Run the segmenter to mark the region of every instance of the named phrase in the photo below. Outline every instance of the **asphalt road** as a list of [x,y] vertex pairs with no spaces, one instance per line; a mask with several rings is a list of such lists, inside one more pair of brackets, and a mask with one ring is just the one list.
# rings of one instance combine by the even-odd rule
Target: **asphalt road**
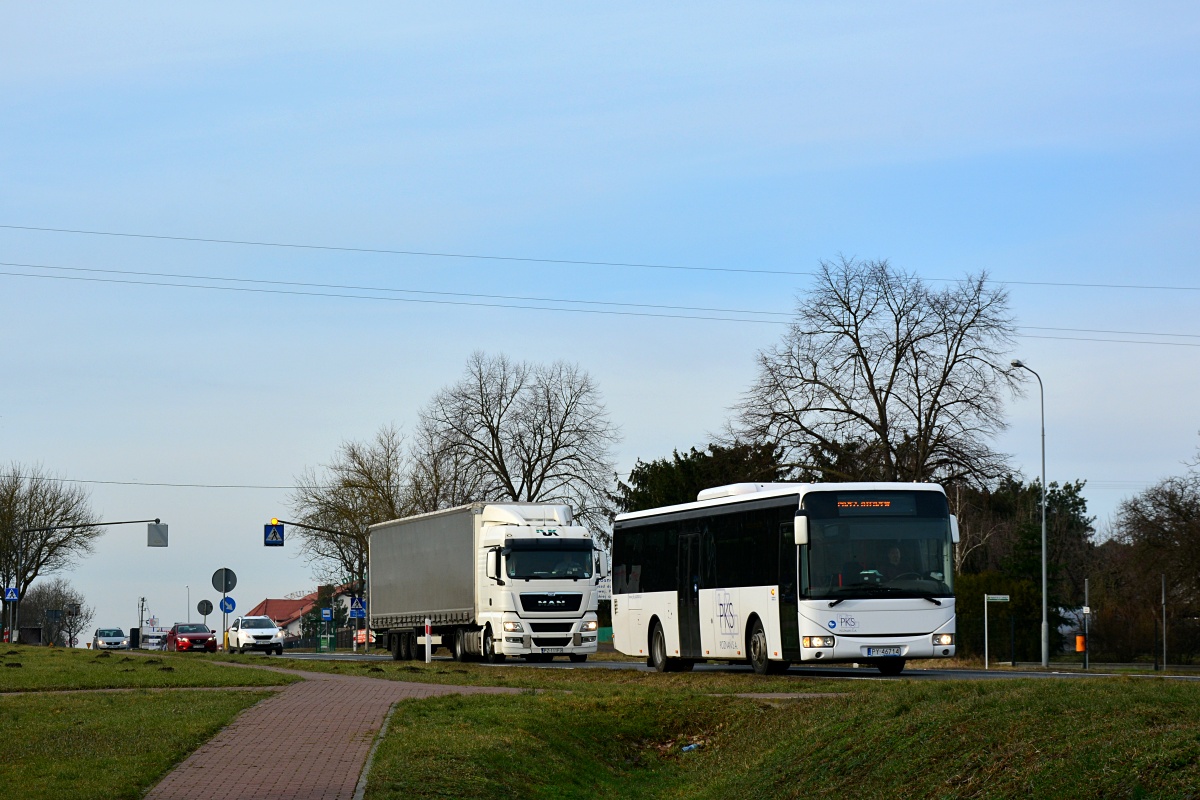
[[[905,679],[916,680],[981,680],[1038,679],[1087,679],[1105,677],[1126,677],[1146,679],[1193,681],[1200,680],[1200,675],[1165,675],[1149,673],[1114,672],[1096,669],[1085,672],[1079,669],[1046,671],[1021,669],[974,670],[956,669],[908,668],[898,677],[884,677],[873,667],[857,667],[843,665],[814,667],[806,666],[793,666],[786,674],[790,676],[818,679],[889,680]],[[536,669],[621,669],[648,672],[652,670],[642,661],[619,661],[593,660],[583,663],[574,663],[563,659],[545,663],[527,663],[519,659],[512,659],[504,664],[486,665],[498,669],[516,667]],[[344,652],[326,653],[287,653],[282,658],[298,660],[388,661],[391,655]],[[751,673],[749,665],[714,662],[695,665],[695,672]],[[433,661],[453,663],[447,655],[433,656]]]

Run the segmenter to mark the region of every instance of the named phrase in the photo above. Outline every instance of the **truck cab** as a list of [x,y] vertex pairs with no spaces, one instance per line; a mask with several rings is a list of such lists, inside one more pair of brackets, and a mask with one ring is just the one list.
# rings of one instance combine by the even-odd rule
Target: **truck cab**
[[[545,506],[515,509],[493,506],[484,509],[481,543],[485,580],[479,584],[482,634],[481,653],[494,660],[507,656],[521,656],[530,661],[545,661],[561,655],[580,662],[596,651],[598,634],[597,609],[599,579],[604,576],[606,564],[587,529],[573,524],[566,506]],[[536,507],[545,515],[542,519],[529,518]]]

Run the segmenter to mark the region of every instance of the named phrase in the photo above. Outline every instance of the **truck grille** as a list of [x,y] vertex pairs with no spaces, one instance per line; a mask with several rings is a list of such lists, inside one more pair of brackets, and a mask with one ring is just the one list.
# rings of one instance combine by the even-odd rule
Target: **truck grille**
[[570,633],[575,622],[571,621],[565,622],[535,622],[529,623],[532,632],[537,633]]
[[528,593],[520,595],[521,603],[523,610],[529,612],[533,611],[540,612],[573,612],[578,610],[582,601],[582,593]]
[[533,637],[533,644],[540,647],[563,647],[568,645],[571,641],[570,637]]

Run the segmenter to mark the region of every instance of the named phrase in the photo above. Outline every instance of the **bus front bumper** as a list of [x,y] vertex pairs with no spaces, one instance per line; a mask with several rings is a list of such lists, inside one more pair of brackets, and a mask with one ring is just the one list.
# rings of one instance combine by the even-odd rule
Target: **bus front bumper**
[[[921,659],[948,658],[954,656],[956,651],[954,635],[940,632],[936,634],[923,634],[911,637],[889,637],[885,638],[869,637],[839,636],[803,637],[813,644],[823,644],[832,640],[832,646],[810,646],[801,648],[801,661],[806,663],[823,662],[851,662],[887,658]],[[946,636],[950,636],[949,643],[944,642]],[[825,642],[816,642],[819,638]]]

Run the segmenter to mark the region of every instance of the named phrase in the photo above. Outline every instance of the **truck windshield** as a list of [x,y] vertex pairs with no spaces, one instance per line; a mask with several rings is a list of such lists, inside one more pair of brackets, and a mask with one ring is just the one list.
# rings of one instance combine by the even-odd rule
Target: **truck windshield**
[[555,549],[551,547],[532,549],[511,549],[505,551],[506,572],[510,579],[588,579],[592,577],[593,563],[593,552],[589,544],[589,549]]
[[882,596],[917,597],[952,596],[951,549],[947,506],[944,496],[935,492],[822,492],[806,496],[804,504],[809,520],[809,545],[802,557],[802,583],[805,595],[812,598],[878,597]]

